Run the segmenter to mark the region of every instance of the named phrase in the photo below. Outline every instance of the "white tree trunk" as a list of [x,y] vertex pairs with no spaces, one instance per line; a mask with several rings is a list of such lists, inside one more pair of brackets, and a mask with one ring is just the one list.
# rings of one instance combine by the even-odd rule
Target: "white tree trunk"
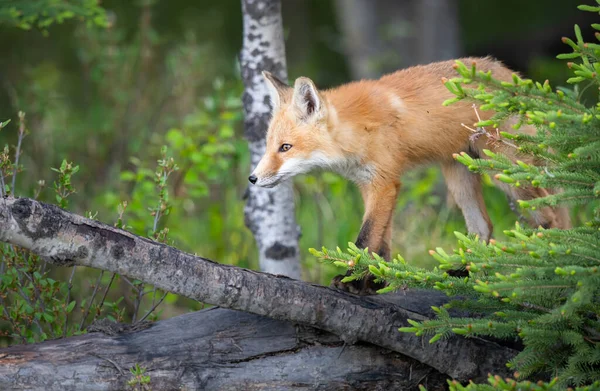
[[[287,75],[280,0],[242,0],[243,22],[243,46],[240,59],[242,76],[245,87],[243,99],[245,116],[245,134],[251,154],[252,168],[256,166],[265,151],[265,137],[271,110],[267,89],[261,73],[265,69],[283,80],[287,80]],[[284,275],[297,279],[301,278],[299,246],[298,248],[299,228],[296,222],[292,185],[289,181],[270,190],[250,185],[245,212],[246,224],[253,233],[258,247],[260,269],[265,272]]]

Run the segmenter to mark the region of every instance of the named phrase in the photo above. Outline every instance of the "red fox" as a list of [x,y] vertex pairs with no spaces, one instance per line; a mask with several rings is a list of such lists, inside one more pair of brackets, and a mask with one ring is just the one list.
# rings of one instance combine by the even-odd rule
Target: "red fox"
[[[319,168],[332,170],[355,182],[361,191],[365,206],[364,217],[356,244],[389,259],[392,234],[392,218],[400,186],[400,177],[408,169],[426,163],[440,163],[450,195],[462,211],[468,231],[479,235],[482,240],[488,241],[492,233],[492,224],[485,208],[479,176],[470,172],[453,158],[453,154],[465,151],[474,157],[486,157],[481,151],[486,148],[517,158],[515,149],[500,143],[490,145],[486,137],[472,138],[473,133],[460,123],[471,125],[478,121],[471,103],[461,101],[447,107],[441,106],[444,100],[454,97],[443,84],[441,78],[454,76],[453,60],[411,67],[384,76],[377,80],[364,80],[353,82],[328,90],[320,91],[308,77],[296,78],[293,88],[267,72],[263,72],[272,103],[272,115],[267,134],[266,152],[249,177],[250,183],[264,187],[272,187],[289,178]],[[531,213],[530,223],[535,226],[568,228],[570,223],[567,211],[560,208],[543,208]],[[466,65],[475,62],[479,70],[490,71],[495,78],[511,82],[513,72],[495,59],[487,58],[461,58]],[[531,187],[513,187],[501,182],[496,183],[513,200],[521,199],[526,200],[544,195],[545,190]],[[500,126],[500,131],[509,131],[516,120],[508,120]],[[488,119],[494,113],[482,112],[482,119]],[[535,132],[535,128],[524,126],[521,131]],[[522,161],[532,161],[525,156],[518,156]]]

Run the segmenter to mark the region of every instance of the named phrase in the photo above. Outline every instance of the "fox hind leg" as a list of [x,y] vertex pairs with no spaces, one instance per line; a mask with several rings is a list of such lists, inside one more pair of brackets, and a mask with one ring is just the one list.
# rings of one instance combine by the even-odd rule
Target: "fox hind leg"
[[[546,196],[558,192],[558,189],[543,189],[525,185],[518,187],[512,186],[494,179],[495,185],[505,193],[510,201],[511,209],[524,218],[531,227],[557,228],[566,229],[571,227],[570,215],[567,208],[561,207],[545,207],[532,211],[528,210],[524,215],[518,207],[517,200],[529,200]],[[514,160],[520,159],[530,164],[541,165],[541,161],[528,155],[520,154],[512,147],[501,143],[488,144],[483,138],[481,138],[471,145],[469,149],[477,155],[485,158],[482,152],[484,148],[490,149],[497,153],[501,153]],[[511,126],[518,122],[520,118],[512,117],[501,125],[500,130],[515,133]],[[520,128],[519,132],[530,135],[534,135],[537,131],[535,127],[527,125]]]
[[461,210],[464,217],[468,232],[477,234],[483,240],[488,241],[491,236],[493,228],[485,206],[482,191],[480,176],[471,172],[463,165],[457,162],[450,162],[442,166],[442,172],[445,178],[448,189],[454,201]]
[[[533,211],[527,211],[527,215],[523,216],[527,222],[531,227],[536,228],[540,226],[544,228],[556,228],[567,229],[571,227],[570,215],[567,208],[561,207],[543,207]],[[544,197],[555,193],[555,190],[551,189],[536,188],[531,186],[522,186],[518,188],[496,180],[494,180],[495,185],[502,190],[516,207],[518,200],[530,200],[536,198]],[[520,211],[515,211],[520,214]]]

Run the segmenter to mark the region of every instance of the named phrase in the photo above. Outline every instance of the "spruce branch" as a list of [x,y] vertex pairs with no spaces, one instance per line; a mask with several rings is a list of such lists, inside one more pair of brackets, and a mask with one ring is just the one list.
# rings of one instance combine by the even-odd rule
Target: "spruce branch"
[[[500,134],[498,128],[495,128],[495,134],[490,132],[483,126],[479,126],[475,129],[468,126],[461,122],[461,126],[462,126],[474,133],[469,138],[470,142],[473,143],[482,135],[485,135],[488,139],[487,145],[493,145],[501,142],[513,148],[517,149],[518,147],[514,144],[502,139]],[[472,106],[478,119],[478,123],[484,122],[481,119],[481,118],[477,109],[477,105],[473,104]]]

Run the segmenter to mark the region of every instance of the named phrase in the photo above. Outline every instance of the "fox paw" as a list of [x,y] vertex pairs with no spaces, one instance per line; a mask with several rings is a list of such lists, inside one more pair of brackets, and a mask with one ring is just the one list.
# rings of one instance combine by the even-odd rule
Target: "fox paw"
[[341,282],[344,278],[351,274],[349,270],[345,275],[339,275],[334,277],[331,282],[330,287],[339,289],[343,291],[357,295],[365,296],[368,295],[376,295],[378,290],[383,288],[388,284],[380,282],[375,282],[375,276],[369,274],[364,278],[359,280],[355,280],[347,282]]

